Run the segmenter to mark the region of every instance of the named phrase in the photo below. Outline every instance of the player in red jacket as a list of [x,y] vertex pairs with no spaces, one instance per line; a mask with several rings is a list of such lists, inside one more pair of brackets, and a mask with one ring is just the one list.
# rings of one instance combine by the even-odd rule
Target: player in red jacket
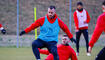
[[43,17],[42,17],[37,20],[32,24],[30,25],[32,26],[30,26],[20,33],[20,36],[33,30],[36,28],[40,27],[40,34],[37,39],[38,40],[34,40],[32,43],[32,49],[35,56],[37,60],[40,60],[40,54],[38,48],[42,48],[45,47],[53,54],[54,58],[54,60],[59,60],[59,57],[57,53],[57,49],[56,45],[58,41],[58,36],[60,29],[60,28],[67,34],[70,39],[70,40],[75,41],[75,39],[73,39],[73,35],[70,33],[69,29],[65,23],[64,25],[64,22],[60,19],[58,17],[56,13],[56,9],[55,6],[50,6],[48,9],[47,15]]
[[82,2],[78,2],[77,5],[77,9],[74,13],[73,17],[74,17],[75,28],[76,34],[76,39],[77,43],[76,44],[77,51],[77,55],[79,55],[79,43],[81,34],[83,34],[86,42],[87,56],[91,56],[90,55],[88,51],[88,24],[90,21],[90,17],[88,13],[83,7],[83,3]]
[[[58,54],[59,56],[59,60],[70,60],[68,59],[74,60],[78,60],[75,52],[68,43],[69,43],[69,39],[68,39],[67,35],[63,35],[65,36],[62,38],[62,44],[57,45]],[[46,59],[44,60],[54,60],[53,57],[53,55],[47,50],[39,49],[39,51],[41,54],[45,54],[48,55]]]
[[[102,9],[104,13],[99,16],[97,20],[96,26],[93,33],[89,43],[89,52],[91,52],[92,48],[99,38],[103,31],[105,32],[105,0],[102,4]],[[104,47],[97,56],[95,60],[105,60],[105,47]]]
[[3,35],[4,33],[5,35],[6,31],[3,27],[1,23],[0,25],[0,30]]

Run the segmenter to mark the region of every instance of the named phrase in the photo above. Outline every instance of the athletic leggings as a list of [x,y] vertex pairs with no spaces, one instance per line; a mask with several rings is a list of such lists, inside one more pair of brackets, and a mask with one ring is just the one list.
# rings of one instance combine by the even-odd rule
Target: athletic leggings
[[36,58],[36,59],[40,59],[40,54],[38,48],[41,48],[46,47],[49,51],[49,52],[53,54],[54,58],[54,60],[59,60],[59,57],[57,51],[57,42],[55,41],[47,42],[42,40],[38,38],[38,39],[33,41],[32,45],[32,49],[34,54]]
[[88,37],[88,29],[84,29],[86,30],[80,30],[77,32],[76,33],[76,42],[77,40],[76,45],[77,51],[79,54],[79,43],[81,34],[83,33],[83,35],[85,39],[86,43],[86,48],[88,53],[88,42],[89,44]]
[[99,53],[96,57],[96,59],[94,60],[105,60],[105,46]]

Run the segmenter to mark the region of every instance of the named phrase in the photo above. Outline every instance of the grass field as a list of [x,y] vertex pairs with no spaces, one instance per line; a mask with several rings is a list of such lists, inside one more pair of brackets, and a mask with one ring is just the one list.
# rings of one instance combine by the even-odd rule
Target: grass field
[[[4,47],[0,47],[0,60],[36,60],[34,57],[34,56],[30,47],[28,48],[16,48]],[[86,51],[85,47],[81,47],[80,50],[80,56],[78,56],[78,60],[94,60],[95,57],[102,48],[103,47],[94,47],[92,52],[92,56],[89,57],[87,56],[86,55],[85,49]],[[41,55],[41,59],[44,60],[46,56],[47,55]],[[74,49],[75,49],[75,48],[74,47]]]

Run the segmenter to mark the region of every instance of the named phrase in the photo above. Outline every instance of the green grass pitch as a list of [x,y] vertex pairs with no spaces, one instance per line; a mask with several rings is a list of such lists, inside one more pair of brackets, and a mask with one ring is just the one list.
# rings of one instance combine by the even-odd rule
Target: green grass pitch
[[[4,47],[0,47],[0,60],[36,60],[32,52],[32,49],[30,48],[16,48]],[[85,47],[81,47],[80,50],[80,56],[78,56],[78,60],[94,60],[96,55],[97,55],[102,48],[103,47],[94,47],[92,51],[92,56],[88,57],[90,56],[86,56],[86,52],[84,51],[86,51]],[[44,60],[46,56],[47,55],[42,55],[41,53],[41,59]],[[74,47],[74,49],[75,49],[75,48]]]

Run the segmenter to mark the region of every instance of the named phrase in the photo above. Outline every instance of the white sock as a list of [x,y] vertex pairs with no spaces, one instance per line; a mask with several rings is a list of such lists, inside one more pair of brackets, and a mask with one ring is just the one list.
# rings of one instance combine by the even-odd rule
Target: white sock
[[42,59],[38,59],[36,60],[40,60]]

